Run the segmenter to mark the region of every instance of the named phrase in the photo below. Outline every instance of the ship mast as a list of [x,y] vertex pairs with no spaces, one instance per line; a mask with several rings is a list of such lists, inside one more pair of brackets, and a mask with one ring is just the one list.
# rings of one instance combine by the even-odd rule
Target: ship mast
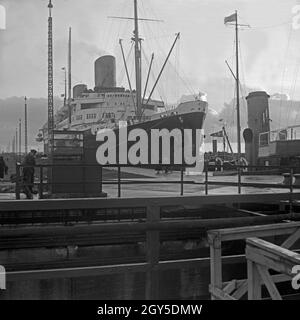
[[72,30],[70,26],[69,30],[69,34],[68,51],[68,116],[69,128],[71,125],[71,105],[72,95],[71,91],[72,85],[72,47]]
[[137,2],[137,0],[134,0],[134,36],[133,40],[135,43],[135,62],[136,84],[136,110],[137,114],[136,115],[139,122],[141,121],[142,111],[141,90],[141,54],[140,43],[141,39],[139,37],[138,13]]
[[236,37],[236,88],[237,108],[237,144],[238,142],[237,158],[238,162],[240,161],[241,153],[241,133],[240,114],[240,97],[239,84],[240,86],[239,77],[239,54],[238,29],[238,18],[237,11],[235,11],[236,17],[235,25]]
[[236,97],[237,101],[236,105],[237,111],[237,142],[238,146],[237,155],[237,160],[239,163],[241,156],[241,133],[240,112],[240,91],[239,70],[239,43],[238,30],[240,26],[243,26],[250,27],[249,25],[239,24],[238,21],[238,15],[236,10],[235,13],[227,17],[226,16],[224,20],[225,26],[229,22],[236,22],[233,24],[229,24],[235,26],[235,30],[236,56],[236,74],[234,74],[227,61],[225,61],[231,73],[235,80],[236,84]]

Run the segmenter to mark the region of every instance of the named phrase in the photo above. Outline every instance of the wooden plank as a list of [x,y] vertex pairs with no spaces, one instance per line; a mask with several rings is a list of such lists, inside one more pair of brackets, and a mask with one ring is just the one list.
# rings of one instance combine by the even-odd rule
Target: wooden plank
[[223,287],[223,292],[227,293],[227,294],[231,295],[234,290],[235,290],[237,286],[237,282],[236,280],[232,280]]
[[271,257],[264,256],[262,250],[254,249],[249,249],[247,246],[246,251],[246,257],[252,261],[261,265],[267,266],[269,268],[286,275],[291,275],[291,271],[294,264],[288,264],[285,262],[280,262],[280,259],[275,260]]
[[[155,300],[159,299],[159,271],[154,269],[159,264],[160,252],[160,235],[159,231],[151,230],[147,231],[146,238],[146,243],[147,251],[146,255],[149,268],[146,275],[146,300]],[[147,222],[151,223],[160,221],[160,208],[156,206],[147,207]]]
[[294,200],[300,200],[300,193],[294,193],[291,195],[288,193],[268,193],[264,194],[260,193],[255,193],[253,194],[243,194],[239,195],[235,194],[217,195],[186,196],[180,197],[160,197],[138,198],[124,198],[120,199],[116,198],[100,198],[78,199],[45,199],[28,201],[22,200],[16,201],[6,200],[0,201],[0,212],[19,211],[34,211],[38,209],[39,211],[50,210],[87,209],[114,208],[128,207],[130,208],[151,206],[175,206],[179,205],[184,206],[196,206],[207,204],[241,203],[279,203],[280,201],[293,199]]
[[209,292],[210,290],[211,296],[212,296],[214,300],[236,300],[236,299],[225,292],[218,288],[210,287]]
[[247,280],[243,280],[239,283],[238,283],[236,291],[232,294],[233,297],[238,300],[240,299],[247,293],[248,289],[248,282]]
[[[45,236],[45,235],[49,236],[68,235],[73,235],[82,233],[103,232],[111,233],[114,232],[119,233],[144,232],[153,230],[154,231],[164,231],[190,229],[208,229],[212,227],[231,225],[243,225],[251,223],[266,223],[271,220],[277,219],[281,220],[286,215],[277,215],[279,216],[263,217],[254,217],[232,218],[208,219],[198,219],[200,220],[191,219],[180,221],[172,221],[148,222],[144,223],[136,222],[105,223],[96,223],[89,225],[61,226],[63,225],[55,226],[44,226],[40,228],[34,227],[24,227],[15,229],[9,228],[1,228],[1,238],[10,237]],[[208,234],[211,238],[211,233]]]
[[[274,283],[278,283],[283,282],[290,281],[290,276],[283,274],[278,274],[271,276]],[[245,283],[247,282],[247,279],[242,279],[244,280],[235,280],[237,289]],[[223,285],[226,285],[230,283],[232,281],[226,281],[228,282],[223,282]]]
[[[246,279],[242,280],[234,280],[236,284],[236,290],[230,295],[234,298],[238,300],[240,299],[247,293],[248,289],[248,280]],[[290,277],[286,275],[280,274],[276,275],[274,275],[272,276],[272,280],[274,283],[278,283],[283,282],[290,281]],[[223,283],[225,286],[232,282],[231,281],[229,282],[225,282]],[[263,284],[263,280],[261,279],[260,278],[261,285]]]
[[[210,244],[210,273],[211,281],[210,283],[213,289],[214,288],[222,289],[222,249],[221,247],[222,243],[220,238],[219,237],[215,237],[213,241],[214,242]],[[215,298],[212,294],[211,298],[213,299]]]
[[256,266],[262,279],[263,279],[264,284],[265,284],[272,299],[273,300],[282,300],[282,298],[273,281],[272,278],[269,273],[267,268],[258,264]]
[[290,249],[295,243],[295,242],[299,240],[300,236],[300,226],[299,229],[296,231],[284,241],[281,245],[281,247],[288,249]]
[[278,260],[281,264],[283,262],[287,264],[293,264],[295,265],[300,264],[300,254],[281,247],[264,240],[256,238],[250,238],[246,240],[248,246],[262,251],[263,255],[271,258],[276,261]]
[[247,264],[248,284],[248,300],[261,300],[261,283],[260,276],[255,263],[250,260],[247,260]]
[[212,238],[218,234],[222,237],[222,241],[227,241],[245,239],[251,237],[264,237],[276,235],[290,234],[295,232],[300,226],[300,222],[292,222],[288,223],[281,223],[264,225],[254,226],[239,227],[235,228],[230,228],[214,230],[208,230],[208,236]]

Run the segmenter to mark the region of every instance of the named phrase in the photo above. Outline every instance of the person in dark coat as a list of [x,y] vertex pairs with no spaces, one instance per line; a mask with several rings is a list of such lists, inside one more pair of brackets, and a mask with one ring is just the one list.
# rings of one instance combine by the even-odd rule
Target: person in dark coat
[[6,175],[8,171],[8,168],[2,156],[0,156],[0,179],[3,179],[4,177],[4,175]]
[[31,150],[25,157],[22,163],[23,171],[23,186],[24,192],[28,200],[29,199],[33,199],[33,195],[34,191],[33,192],[34,180],[34,174],[35,168],[34,168],[36,164],[35,157],[37,153],[37,151],[35,150]]

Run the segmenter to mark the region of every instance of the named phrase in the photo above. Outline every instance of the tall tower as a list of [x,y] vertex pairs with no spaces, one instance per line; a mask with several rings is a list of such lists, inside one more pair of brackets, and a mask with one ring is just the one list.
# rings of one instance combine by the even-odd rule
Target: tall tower
[[52,154],[53,148],[54,133],[53,132],[54,128],[54,124],[53,91],[53,44],[52,23],[52,10],[53,6],[51,0],[49,0],[48,9],[49,7],[48,28],[48,153]]

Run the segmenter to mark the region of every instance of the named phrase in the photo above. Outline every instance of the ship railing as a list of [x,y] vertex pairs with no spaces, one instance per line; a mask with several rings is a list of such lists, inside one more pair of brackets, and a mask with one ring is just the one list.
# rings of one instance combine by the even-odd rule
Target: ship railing
[[259,146],[262,147],[269,145],[272,142],[280,141],[284,141],[300,139],[300,125],[293,125],[295,126],[291,126],[284,128],[275,130],[267,132],[260,133],[259,136]]
[[[300,189],[300,175],[294,173],[299,171],[299,167],[265,166],[250,166],[238,165],[233,173],[234,178],[229,181],[219,181],[210,175],[207,162],[204,167],[205,168],[201,179],[190,179],[185,178],[185,172],[186,168],[180,167],[180,176],[178,180],[164,179],[160,180],[151,178],[147,179],[130,179],[122,178],[122,169],[125,165],[106,165],[102,166],[98,165],[64,164],[44,164],[36,165],[36,178],[34,184],[37,187],[40,199],[44,198],[44,193],[46,189],[50,189],[54,185],[62,185],[67,186],[76,184],[80,185],[99,184],[99,194],[101,194],[105,185],[117,185],[117,195],[120,199],[122,195],[122,185],[157,185],[161,184],[170,185],[179,185],[179,195],[184,197],[184,186],[187,185],[199,186],[199,192],[208,196],[211,185],[214,189],[217,187],[232,187],[236,188],[237,194],[241,194],[244,188],[250,188],[263,189],[268,188],[285,190],[293,195],[294,189]],[[81,168],[85,169],[95,167],[99,168],[99,180],[96,184],[95,180],[91,181],[87,180],[74,182],[62,181],[64,182],[51,182],[47,177],[48,170],[56,167]],[[267,173],[278,174],[278,172],[283,172],[284,179],[282,183],[277,182],[273,183],[256,182],[246,182],[241,178],[245,175],[261,173],[262,174]],[[21,190],[28,185],[22,179],[22,165],[18,163],[16,167],[15,187],[16,199],[20,199]],[[116,178],[112,179],[105,179],[103,173],[104,168],[116,168]],[[291,209],[293,204],[292,195],[289,204]],[[219,167],[222,169],[222,165]]]
[[[300,246],[299,242],[300,236],[300,222],[292,222],[287,219],[286,222],[280,223],[256,226],[251,226],[213,230],[208,230],[208,239],[210,247],[210,264],[211,276],[210,287],[211,299],[216,300],[236,300],[248,298],[248,300],[256,300],[265,299],[282,300],[282,295],[275,284],[290,282],[289,290],[285,285],[286,290],[285,294],[289,294],[292,296],[297,293],[293,287],[293,277],[297,276],[293,272],[293,268],[298,266],[300,269]],[[242,254],[240,263],[247,264],[247,271],[245,279],[232,279],[229,281],[223,281],[223,267],[222,262],[229,258],[226,255],[222,257],[222,243],[229,241],[245,241],[246,245],[245,254]],[[267,293],[263,293],[262,289],[267,290]],[[267,237],[268,241],[261,239]],[[270,274],[269,269],[274,271]]]

